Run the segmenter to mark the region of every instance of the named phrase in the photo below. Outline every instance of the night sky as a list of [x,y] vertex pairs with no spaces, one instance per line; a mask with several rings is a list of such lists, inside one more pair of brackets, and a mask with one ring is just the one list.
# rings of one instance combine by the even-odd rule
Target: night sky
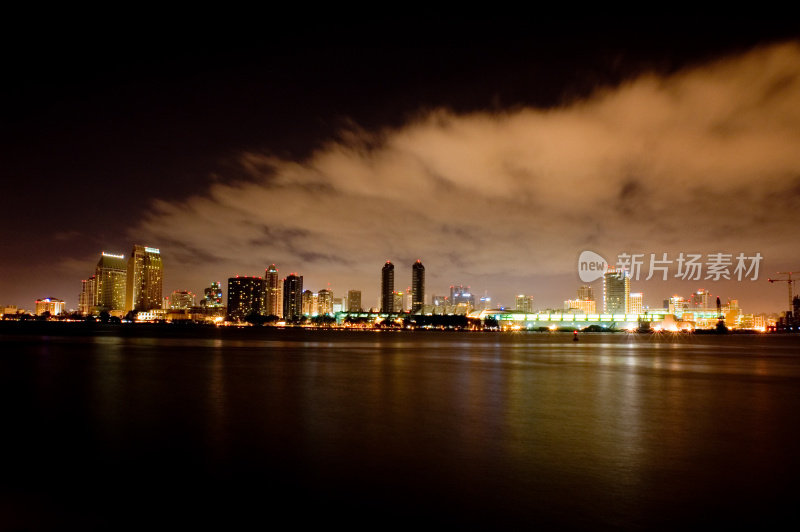
[[576,293],[578,254],[588,248],[613,260],[618,253],[762,253],[759,281],[651,281],[632,284],[652,307],[674,293],[686,296],[702,287],[723,298],[738,298],[745,312],[778,312],[785,307],[786,287],[765,281],[777,271],[800,270],[800,247],[796,236],[800,209],[800,26],[783,21],[731,20],[650,23],[639,20],[491,20],[417,24],[406,21],[317,25],[265,23],[259,31],[229,25],[194,27],[25,27],[3,36],[2,137],[3,222],[0,303],[31,309],[36,297],[59,297],[75,308],[81,280],[91,275],[101,251],[129,254],[134,243],[161,248],[165,265],[165,295],[178,288],[201,292],[212,281],[238,275],[260,275],[274,262],[282,275],[297,271],[313,291],[331,286],[336,297],[360,288],[365,305],[377,304],[382,264],[395,262],[397,290],[410,285],[412,263],[420,258],[427,268],[427,294],[445,294],[452,283],[468,285],[480,297],[486,290],[495,302],[513,306],[514,293],[532,294],[541,307],[559,307]]

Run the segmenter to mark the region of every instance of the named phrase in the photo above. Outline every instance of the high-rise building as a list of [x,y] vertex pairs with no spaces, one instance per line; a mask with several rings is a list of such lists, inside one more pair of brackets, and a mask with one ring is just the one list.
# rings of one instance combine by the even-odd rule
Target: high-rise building
[[162,307],[163,293],[163,264],[159,249],[135,244],[127,263],[127,287],[125,299],[125,310],[146,311],[153,309],[158,309]]
[[394,265],[388,260],[382,269],[381,296],[381,306],[380,311],[383,313],[390,313],[394,312]]
[[186,309],[190,309],[195,306],[195,294],[187,290],[174,290],[169,298],[168,308],[173,310]]
[[491,297],[486,294],[480,298],[481,305],[481,309],[483,310],[487,310],[491,308],[492,300],[491,302]]
[[523,295],[525,294],[521,294],[516,296],[515,305],[515,310],[524,312],[528,313],[533,312],[534,307],[533,296]]
[[704,289],[700,289],[695,293],[693,293],[690,300],[691,306],[694,309],[701,310],[709,310],[715,308],[715,301],[712,295],[708,290]]
[[607,314],[625,314],[628,310],[628,306],[630,290],[630,278],[628,274],[625,270],[618,270],[610,267],[603,277],[604,311]]
[[242,321],[250,314],[261,314],[264,302],[265,282],[261,277],[238,276],[233,278],[228,278],[228,291],[227,295],[228,307],[228,315],[232,321]]
[[314,303],[314,293],[310,290],[304,290],[302,293],[302,314],[306,316],[310,316],[316,314],[316,309]]
[[361,290],[349,290],[347,296],[347,312],[362,312],[361,294]]
[[201,307],[208,308],[218,308],[222,306],[222,291],[220,283],[215,281],[208,287],[204,289],[204,296],[200,303]]
[[64,313],[65,309],[65,302],[62,300],[57,298],[47,297],[49,298],[37,299],[35,302],[36,315],[41,315],[47,312],[52,316],[58,315]]
[[95,299],[94,305],[98,311],[117,311],[121,313],[125,310],[126,296],[127,265],[123,255],[112,254],[103,252],[96,266],[94,279]]
[[467,313],[475,308],[475,300],[474,295],[469,292],[469,287],[463,287],[463,285],[451,285],[450,290],[450,296],[449,300],[450,304],[457,308],[456,313]]
[[265,311],[267,315],[282,317],[283,313],[283,304],[281,295],[282,291],[278,271],[275,264],[271,264],[266,270],[265,277],[266,284]]
[[577,299],[580,300],[591,301],[595,301],[594,292],[593,288],[588,285],[583,285],[578,288],[577,293]]
[[96,305],[95,277],[94,275],[85,280],[82,280],[81,291],[79,295],[78,311],[83,315],[91,315]]
[[643,293],[638,292],[636,293],[630,293],[627,312],[633,314],[641,314],[643,311]]
[[403,306],[404,294],[402,291],[395,291],[393,299],[393,308],[395,313],[403,312],[404,310]]
[[303,291],[303,277],[292,273],[283,280],[283,317],[289,321],[295,321],[303,317],[303,301],[302,297]]
[[412,265],[412,299],[411,312],[414,313],[420,312],[423,308],[424,304],[425,288],[425,268],[419,259]]
[[317,313],[321,315],[328,315],[333,314],[334,303],[333,292],[329,289],[323,289],[318,292],[317,296],[317,305],[318,303]]

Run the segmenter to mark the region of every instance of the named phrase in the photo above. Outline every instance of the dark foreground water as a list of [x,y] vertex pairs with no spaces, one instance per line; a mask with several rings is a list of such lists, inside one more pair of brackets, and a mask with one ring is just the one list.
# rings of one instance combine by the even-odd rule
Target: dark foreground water
[[678,336],[586,334],[576,343],[569,334],[294,331],[230,334],[217,332],[153,338],[109,330],[99,334],[0,334],[0,450],[0,529],[134,529],[199,527],[288,529],[309,525],[378,529],[442,525],[455,528],[547,527],[674,529],[726,524],[798,526],[800,478],[800,339],[780,336]]

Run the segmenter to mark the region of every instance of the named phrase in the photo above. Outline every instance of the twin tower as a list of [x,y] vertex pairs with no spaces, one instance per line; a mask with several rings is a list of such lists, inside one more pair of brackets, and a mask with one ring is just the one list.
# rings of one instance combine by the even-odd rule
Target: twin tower
[[[394,304],[395,300],[394,296],[395,292],[394,287],[394,265],[388,260],[382,268],[381,297],[381,313],[391,313],[402,312],[402,308],[396,309]],[[425,281],[425,268],[419,259],[412,266],[412,302],[411,313],[417,313],[423,310],[424,303]]]

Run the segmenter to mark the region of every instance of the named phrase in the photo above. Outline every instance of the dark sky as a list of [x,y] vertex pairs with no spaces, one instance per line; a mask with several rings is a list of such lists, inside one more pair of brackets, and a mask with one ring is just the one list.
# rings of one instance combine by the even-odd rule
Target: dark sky
[[[523,179],[577,180],[576,194],[592,195],[597,180],[614,178],[558,169],[540,159],[517,158],[514,131],[553,131],[552,139],[585,126],[579,111],[632,85],[679,94],[676,109],[690,108],[692,97],[680,98],[698,84],[680,78],[685,72],[789,42],[798,45],[798,25],[772,20],[665,21],[659,24],[638,20],[493,20],[421,24],[409,22],[312,25],[266,23],[258,30],[230,25],[194,27],[114,27],[101,31],[86,25],[25,27],[4,36],[2,100],[2,178],[5,191],[0,302],[29,308],[36,297],[59,296],[75,307],[81,279],[91,274],[100,250],[128,253],[135,242],[162,247],[166,265],[165,293],[183,287],[199,293],[207,282],[239,274],[259,274],[272,261],[284,272],[305,273],[311,290],[331,284],[338,295],[353,287],[377,297],[380,266],[388,258],[401,265],[420,257],[428,266],[428,293],[442,292],[452,283],[465,283],[508,304],[514,292],[532,293],[542,305],[556,306],[575,293],[574,264],[547,262],[541,256],[576,256],[586,244],[610,255],[634,245],[644,253],[679,250],[675,237],[650,242],[604,227],[604,203],[577,205],[582,225],[606,238],[562,239],[543,230],[529,247],[516,232],[507,233],[508,251],[488,244],[504,237],[503,232],[482,234],[476,219],[519,209],[525,216],[514,221],[536,228],[571,210],[546,211],[535,186],[511,205],[468,183],[494,180],[491,170],[459,180],[467,170],[436,162],[441,153],[456,153],[468,145],[493,147],[486,160],[504,159],[500,167]],[[638,191],[637,213],[659,197],[648,185],[669,164],[642,159],[639,153],[622,163],[621,190]],[[779,310],[785,292],[768,284],[759,288],[727,286],[716,291],[749,302],[752,311]],[[774,99],[772,85],[797,83],[797,55],[785,50],[772,53],[783,71],[764,70],[766,98]],[[783,203],[800,194],[800,164],[792,156],[769,176],[788,186]],[[763,266],[773,269],[800,268],[797,245],[785,240],[786,253],[771,251]],[[697,285],[644,286],[646,304],[656,305],[672,291],[689,294]],[[756,119],[760,125],[784,115],[787,129],[797,131],[796,114],[781,112],[784,99]],[[757,205],[739,205],[738,215],[751,225],[770,211],[766,199]],[[439,183],[420,199],[412,182],[416,171],[398,159],[417,162],[428,183]],[[394,212],[377,208],[393,194],[409,205]],[[696,252],[711,253],[719,238],[690,242]],[[363,168],[376,172],[374,180],[348,191]],[[743,82],[712,73],[724,91]],[[654,106],[622,92],[620,105]],[[225,232],[240,235],[254,226],[259,231],[245,239],[225,239]],[[709,209],[725,213],[718,203],[730,200],[711,194]],[[317,231],[317,227],[340,224],[345,234]],[[379,225],[374,233],[356,234],[358,225]],[[730,109],[741,109],[743,96],[732,94]],[[544,145],[540,148],[560,160],[570,157]],[[746,238],[734,252],[756,251]],[[254,198],[262,199],[249,208],[230,208]],[[718,228],[735,235],[739,221]],[[592,164],[616,154],[610,146]],[[773,234],[785,226],[779,221],[768,227]],[[646,132],[666,126],[649,122]],[[513,248],[526,256],[516,263]],[[656,206],[651,217],[665,214]],[[488,128],[476,124],[486,116]]]

